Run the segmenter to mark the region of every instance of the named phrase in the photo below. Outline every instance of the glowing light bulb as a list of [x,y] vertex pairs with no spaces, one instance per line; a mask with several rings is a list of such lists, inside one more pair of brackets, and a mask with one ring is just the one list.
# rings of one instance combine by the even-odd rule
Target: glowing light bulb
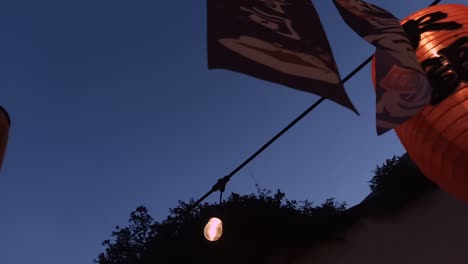
[[222,221],[218,218],[214,217],[209,220],[204,229],[204,235],[207,240],[213,242],[218,240],[222,235],[223,229],[222,225]]

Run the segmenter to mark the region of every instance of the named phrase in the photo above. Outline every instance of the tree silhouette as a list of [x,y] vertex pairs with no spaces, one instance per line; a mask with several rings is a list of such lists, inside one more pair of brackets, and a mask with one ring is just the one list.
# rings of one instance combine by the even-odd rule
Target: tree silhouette
[[[203,203],[193,211],[188,212],[195,201],[184,202],[179,200],[178,206],[169,210],[169,216],[161,222],[155,221],[143,205],[130,214],[129,226],[124,228],[117,227],[112,234],[113,239],[104,241],[105,250],[94,262],[100,264],[136,264],[221,263],[225,264],[236,263],[268,263],[268,259],[282,251],[299,252],[306,247],[328,240],[339,240],[346,229],[370,212],[382,212],[387,213],[400,208],[423,192],[436,188],[432,182],[428,181],[406,155],[389,159],[374,171],[375,175],[370,182],[370,189],[377,195],[370,201],[346,210],[346,204],[336,202],[332,197],[317,207],[308,201],[289,200],[284,193],[279,190],[275,192],[257,188],[257,194],[242,195],[233,193],[220,204]],[[224,233],[220,240],[213,242],[207,241],[203,235],[203,227],[212,216],[222,218]]]
[[147,209],[143,206],[139,206],[135,211],[130,214],[129,226],[124,228],[116,227],[116,231],[112,231],[112,236],[115,238],[114,241],[106,240],[101,244],[107,247],[104,253],[100,254],[94,262],[102,264],[121,263],[140,263],[142,258],[142,253],[147,251],[147,246],[150,238],[154,237],[158,224],[149,214]]
[[390,159],[387,159],[383,165],[378,167],[373,171],[374,175],[370,182],[369,181],[371,190],[375,192],[390,191],[397,189],[400,191],[406,191],[417,195],[416,189],[432,189],[437,187],[423,174],[406,153],[400,157],[394,156]]
[[[320,235],[321,231],[316,228],[305,230],[304,226],[314,227],[317,223],[325,221],[346,208],[345,203],[339,203],[332,199],[327,199],[321,206],[315,206],[309,201],[299,201],[285,199],[285,194],[279,190],[275,193],[265,190],[258,190],[258,194],[242,195],[232,193],[221,205],[204,203],[191,213],[186,212],[194,201],[184,202],[180,201],[178,206],[170,210],[170,214],[163,222],[154,221],[144,206],[140,206],[130,215],[129,226],[124,228],[117,227],[112,234],[113,240],[104,240],[105,252],[100,254],[94,262],[102,264],[188,263],[260,263],[265,262],[271,253],[293,240],[297,243],[306,240],[308,235]],[[209,218],[215,216],[223,219],[225,232],[220,240],[216,242],[209,242],[204,239],[202,232],[204,226]]]

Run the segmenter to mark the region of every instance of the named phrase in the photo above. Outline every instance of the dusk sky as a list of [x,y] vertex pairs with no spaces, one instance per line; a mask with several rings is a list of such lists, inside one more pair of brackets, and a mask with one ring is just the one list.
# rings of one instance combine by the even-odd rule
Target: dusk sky
[[[91,263],[104,248],[100,242],[109,238],[116,225],[126,225],[131,211],[144,204],[158,221],[167,217],[169,208],[177,206],[177,201],[200,197],[221,177],[227,174],[319,98],[314,95],[225,70],[208,70],[206,43],[206,1],[152,1],[92,0],[58,1],[17,0],[0,2],[0,103],[10,114],[12,122],[8,147],[0,176],[0,264],[76,264]],[[331,196],[351,206],[361,201],[369,192],[368,182],[375,167],[394,155],[402,155],[404,149],[393,131],[377,137],[375,126],[375,95],[368,66],[344,85],[361,116],[331,101],[326,101],[235,176],[225,191],[246,194],[255,192],[255,182],[262,188],[281,189],[290,199],[309,200],[320,203]],[[375,50],[345,25],[331,1],[315,0],[315,4],[330,42],[340,73],[343,78]],[[379,5],[401,18],[430,4],[431,0],[391,1],[368,1]],[[467,4],[467,0],[449,2]],[[216,201],[217,194],[207,201]]]

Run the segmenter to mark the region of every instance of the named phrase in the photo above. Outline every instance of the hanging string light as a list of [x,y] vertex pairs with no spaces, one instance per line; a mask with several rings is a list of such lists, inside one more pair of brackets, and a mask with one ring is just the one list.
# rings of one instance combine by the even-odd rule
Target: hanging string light
[[[205,226],[204,229],[204,235],[207,240],[211,242],[214,242],[220,239],[223,233],[223,223],[221,219],[217,217],[212,217]],[[213,186],[213,189],[218,190],[220,191],[219,206],[220,207],[221,207],[222,201],[222,196],[229,178],[230,177],[226,177],[219,179],[217,183]]]
[[204,230],[204,235],[207,240],[211,242],[217,241],[221,238],[223,231],[223,225],[222,220],[216,217],[212,217],[208,222],[205,227]]

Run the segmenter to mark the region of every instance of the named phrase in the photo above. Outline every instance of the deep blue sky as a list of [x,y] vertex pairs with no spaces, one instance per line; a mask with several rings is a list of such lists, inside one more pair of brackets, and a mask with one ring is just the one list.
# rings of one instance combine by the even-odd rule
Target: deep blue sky
[[[197,198],[206,192],[218,178],[228,173],[271,137],[316,100],[316,96],[224,70],[207,71],[205,1],[148,1],[96,0],[56,1],[16,0],[0,2],[0,103],[9,111],[12,120],[11,135],[0,179],[0,262],[7,264],[45,263],[50,264],[89,264],[102,250],[101,241],[108,238],[115,225],[125,225],[131,211],[141,204],[146,205],[157,220],[167,217],[169,207],[175,207],[178,200]],[[369,193],[368,183],[376,166],[394,155],[405,152],[393,131],[378,138],[375,131],[375,97],[371,83],[370,68],[366,68],[345,85],[350,97],[360,112],[361,117],[334,103],[326,101],[236,176],[228,185],[227,192],[252,193],[255,181],[263,188],[280,189],[293,199],[308,199],[319,203],[330,196],[355,205]],[[316,0],[315,4],[329,38],[340,72],[343,77],[373,52],[373,48],[358,37],[341,20],[331,1]],[[428,4],[431,0],[394,1],[370,1],[385,8],[401,18]]]

